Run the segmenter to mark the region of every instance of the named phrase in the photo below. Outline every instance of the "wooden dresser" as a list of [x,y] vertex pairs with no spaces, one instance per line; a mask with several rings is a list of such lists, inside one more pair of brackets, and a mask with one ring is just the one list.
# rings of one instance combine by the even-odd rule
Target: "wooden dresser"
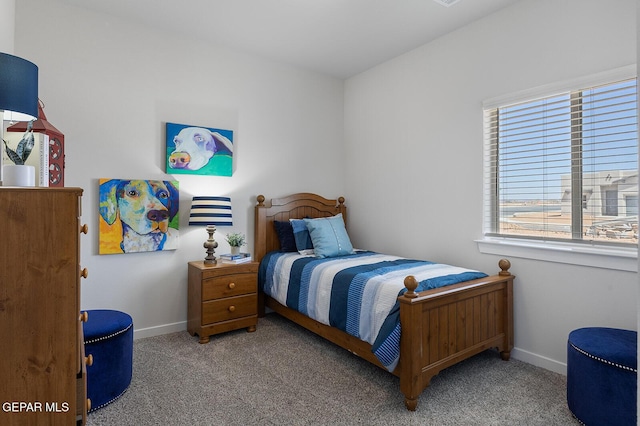
[[87,233],[87,227],[80,224],[82,188],[32,188],[0,187],[0,340],[2,347],[0,370],[0,425],[81,425],[85,423],[88,404],[86,397],[86,371],[81,321],[84,316],[80,314],[80,279],[88,274],[80,266],[80,233]]
[[249,332],[255,331],[257,322],[257,282],[258,262],[253,262],[238,264],[229,264],[219,263],[213,266],[205,265],[203,261],[197,261],[188,263],[188,332],[192,335],[198,334],[200,343],[208,343],[211,335],[246,327]]

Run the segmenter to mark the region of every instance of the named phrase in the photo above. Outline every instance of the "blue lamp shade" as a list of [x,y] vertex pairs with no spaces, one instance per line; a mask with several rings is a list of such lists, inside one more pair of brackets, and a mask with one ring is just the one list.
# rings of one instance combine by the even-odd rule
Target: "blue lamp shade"
[[26,114],[30,116],[35,120],[38,116],[38,67],[34,64],[24,59],[5,53],[0,53],[0,111],[8,111]]
[[221,226],[232,226],[232,216],[231,199],[228,197],[204,196],[197,196],[192,198],[192,203],[189,221],[189,225],[202,226],[210,225]]

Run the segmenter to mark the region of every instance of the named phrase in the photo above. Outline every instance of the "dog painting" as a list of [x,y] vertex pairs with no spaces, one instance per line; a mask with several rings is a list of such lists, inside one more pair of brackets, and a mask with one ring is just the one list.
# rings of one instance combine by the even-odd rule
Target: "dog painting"
[[166,123],[166,172],[172,174],[192,174],[226,176],[232,176],[233,144],[233,131],[220,129],[199,127],[170,123]]
[[179,194],[177,181],[143,180],[100,179],[99,196],[100,226],[100,235],[99,254],[106,254],[141,252],[168,250],[176,250],[179,233],[178,228]]

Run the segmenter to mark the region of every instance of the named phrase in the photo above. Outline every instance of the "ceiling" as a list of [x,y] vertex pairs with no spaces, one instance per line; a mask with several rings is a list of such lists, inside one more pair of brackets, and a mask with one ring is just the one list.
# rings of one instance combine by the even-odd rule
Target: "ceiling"
[[185,34],[219,47],[226,47],[342,78],[347,78],[413,49],[514,3],[520,0],[461,0],[447,8],[433,0],[177,0],[59,0],[76,6],[125,18],[140,24],[162,29],[169,32]]

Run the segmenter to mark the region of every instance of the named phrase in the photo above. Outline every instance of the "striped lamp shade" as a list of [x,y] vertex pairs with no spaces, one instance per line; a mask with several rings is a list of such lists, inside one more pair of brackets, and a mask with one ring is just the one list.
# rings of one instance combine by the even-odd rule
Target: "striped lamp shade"
[[192,198],[192,203],[189,221],[189,225],[202,226],[210,225],[221,226],[232,226],[232,214],[231,201],[229,197],[203,196],[197,196]]

